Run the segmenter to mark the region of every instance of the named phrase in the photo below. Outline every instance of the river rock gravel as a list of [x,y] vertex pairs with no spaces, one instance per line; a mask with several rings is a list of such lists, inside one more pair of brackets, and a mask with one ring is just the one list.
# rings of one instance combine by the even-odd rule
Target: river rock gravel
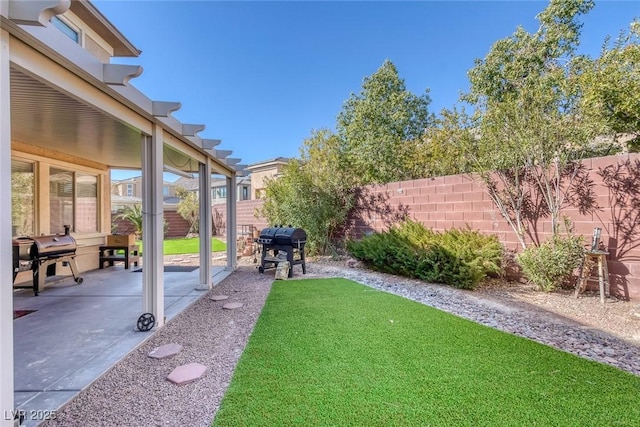
[[[88,387],[58,412],[56,419],[48,422],[46,426],[208,426],[214,418],[237,363],[264,304],[274,278],[273,269],[259,275],[253,263],[244,261],[237,270],[175,318]],[[302,276],[297,265],[294,270],[295,278],[344,277],[377,289],[417,301],[488,326],[524,337],[640,375],[640,309],[637,303],[610,301],[602,307],[598,299],[588,295],[577,299],[566,293],[541,294],[521,285],[487,287],[476,291],[466,291],[346,266],[344,262],[307,262],[307,275]],[[165,379],[175,366],[195,362],[209,367],[203,377],[179,388]],[[168,343],[178,343],[184,347],[178,355],[167,359],[152,359],[146,355],[155,348]],[[222,304],[239,301],[243,306],[234,310],[222,310]],[[209,297],[222,294],[230,296],[226,301],[213,301]]]

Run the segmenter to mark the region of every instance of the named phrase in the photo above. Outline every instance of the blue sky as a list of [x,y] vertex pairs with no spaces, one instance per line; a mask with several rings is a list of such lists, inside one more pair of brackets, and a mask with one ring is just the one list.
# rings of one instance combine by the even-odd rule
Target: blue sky
[[[219,148],[233,150],[232,156],[241,158],[243,164],[251,164],[279,156],[296,157],[303,140],[315,129],[326,127],[334,129],[336,116],[351,93],[360,91],[363,78],[373,74],[387,58],[395,64],[408,89],[419,95],[430,89],[432,113],[455,106],[460,92],[468,89],[467,71],[473,67],[474,59],[484,57],[494,42],[512,34],[519,24],[532,33],[539,26],[535,17],[548,3],[540,1],[420,1],[416,2],[266,1],[110,1],[93,1],[98,8],[142,53],[137,59],[119,59],[113,62],[143,65],[144,73],[130,82],[153,100],[182,102],[182,108],[173,115],[182,122],[205,124],[206,128],[198,136],[224,140]],[[597,57],[606,35],[615,36],[640,14],[640,1],[600,1],[584,19],[581,52]]]

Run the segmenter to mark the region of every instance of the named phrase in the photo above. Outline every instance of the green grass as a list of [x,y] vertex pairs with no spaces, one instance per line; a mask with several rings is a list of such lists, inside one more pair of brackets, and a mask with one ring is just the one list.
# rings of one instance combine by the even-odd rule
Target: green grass
[[[190,254],[199,253],[199,238],[178,238],[176,239],[168,239],[163,241],[163,249],[164,255],[169,255]],[[226,251],[226,244],[216,238],[212,238],[212,251],[215,252]],[[138,243],[142,254],[143,251],[143,246],[141,241]]]
[[369,288],[344,279],[312,279],[275,282],[215,419],[213,426],[588,426],[640,426],[640,378],[612,367],[583,359],[528,340],[485,327],[415,302]]

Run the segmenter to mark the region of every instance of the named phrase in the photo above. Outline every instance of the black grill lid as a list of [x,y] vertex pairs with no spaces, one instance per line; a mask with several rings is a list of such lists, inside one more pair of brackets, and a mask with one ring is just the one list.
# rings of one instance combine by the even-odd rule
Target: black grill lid
[[297,246],[306,243],[307,237],[306,233],[303,229],[291,227],[278,227],[277,226],[263,229],[258,240],[259,243],[267,244],[284,245]]

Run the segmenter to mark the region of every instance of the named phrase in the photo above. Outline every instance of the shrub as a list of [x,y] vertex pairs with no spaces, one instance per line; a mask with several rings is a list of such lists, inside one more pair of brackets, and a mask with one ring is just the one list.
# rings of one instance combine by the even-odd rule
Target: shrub
[[362,261],[371,268],[379,271],[416,278],[430,282],[441,283],[460,288],[473,289],[488,274],[500,272],[500,261],[502,257],[502,247],[495,236],[485,236],[469,229],[459,230],[453,229],[441,234],[426,228],[420,223],[410,220],[405,220],[385,233],[375,233],[360,240],[347,242],[347,250],[356,258]]
[[582,236],[575,236],[570,233],[565,236],[557,235],[553,237],[537,247],[529,247],[517,256],[517,260],[521,267],[523,272],[530,282],[534,284],[543,291],[548,292],[560,287],[571,278],[575,269],[583,262],[585,250],[584,247],[584,240]]

